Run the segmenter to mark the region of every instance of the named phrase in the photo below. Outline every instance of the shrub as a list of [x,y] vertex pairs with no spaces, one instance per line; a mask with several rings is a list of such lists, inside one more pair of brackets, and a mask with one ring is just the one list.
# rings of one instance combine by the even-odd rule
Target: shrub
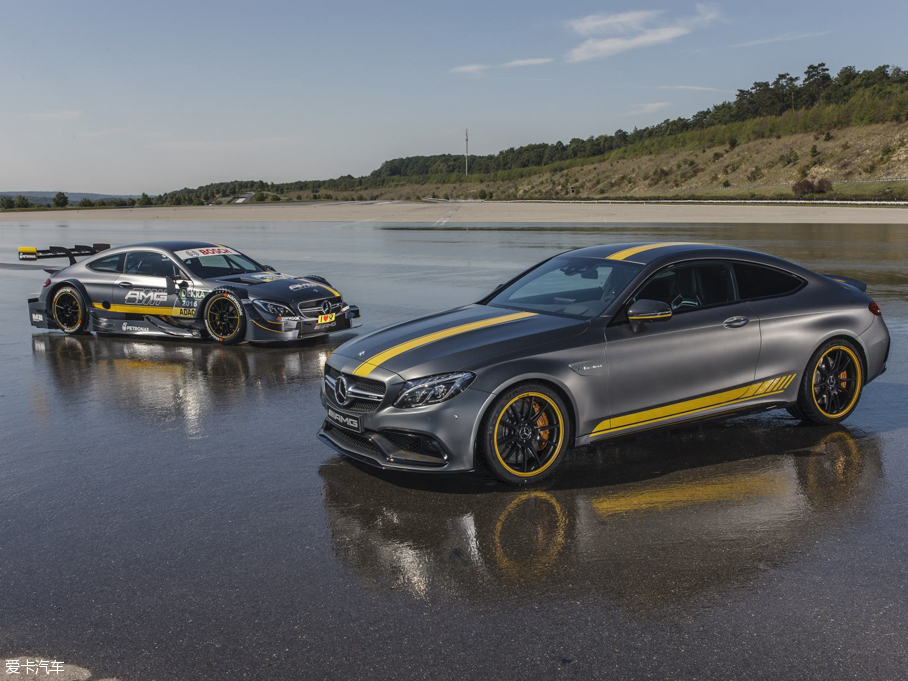
[[726,188],[731,186],[730,180],[726,178],[722,183],[722,187],[724,187]]
[[818,156],[820,153],[816,144],[811,147],[810,153],[810,157],[814,157]]
[[805,177],[792,184],[792,192],[797,196],[804,196],[815,192],[816,188],[813,182]]
[[832,182],[828,179],[824,177],[818,180],[815,185],[815,191],[818,193],[829,193],[833,190],[833,186]]
[[826,131],[824,137],[823,136],[824,141],[831,141],[833,138],[832,134],[828,131]]

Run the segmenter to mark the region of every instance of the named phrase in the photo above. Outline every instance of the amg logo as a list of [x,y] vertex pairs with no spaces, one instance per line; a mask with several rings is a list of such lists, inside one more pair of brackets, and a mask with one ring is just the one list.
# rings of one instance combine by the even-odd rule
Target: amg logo
[[128,332],[143,332],[147,331],[147,328],[140,326],[132,325],[126,322],[124,322],[121,327],[123,331]]
[[162,305],[167,303],[167,295],[166,291],[158,289],[134,289],[127,293],[125,300],[126,304],[147,305]]
[[33,322],[42,322],[44,318],[42,314],[36,313],[32,313],[31,318]]
[[332,410],[328,410],[328,415],[330,419],[344,427],[356,430],[359,430],[359,420],[355,417],[348,417]]

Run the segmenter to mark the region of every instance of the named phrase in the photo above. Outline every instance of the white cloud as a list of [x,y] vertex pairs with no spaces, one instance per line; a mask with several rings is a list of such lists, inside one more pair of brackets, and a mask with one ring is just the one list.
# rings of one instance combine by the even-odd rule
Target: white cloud
[[50,121],[73,120],[78,119],[84,113],[80,110],[68,109],[55,109],[52,110],[29,113],[29,119],[36,121]]
[[632,116],[651,114],[656,112],[670,105],[668,102],[653,102],[639,105],[628,112],[628,115],[634,115]]
[[539,65],[553,62],[553,58],[528,58],[524,59],[516,59],[500,65],[506,68]]
[[449,73],[456,74],[461,74],[476,75],[481,73],[490,68],[488,65],[480,64],[467,64],[450,69]]
[[657,21],[664,13],[654,10],[638,11],[607,15],[593,15],[567,23],[570,28],[581,36],[607,35],[612,37],[590,37],[568,53],[566,61],[574,63],[616,55],[629,50],[669,43],[680,37],[690,34],[693,30],[707,26],[720,17],[718,11],[706,5],[696,5],[696,14],[658,25]]
[[77,137],[82,138],[98,138],[130,131],[128,127],[113,127],[115,128],[110,128],[93,131],[82,132],[77,134]]
[[656,18],[663,13],[662,10],[644,10],[640,11],[633,11],[611,14],[596,14],[573,20],[567,22],[568,28],[579,35],[586,36],[607,33],[611,34],[637,32],[641,31]]
[[834,31],[822,31],[824,32],[804,33],[787,33],[759,39],[737,44],[731,45],[731,47],[749,47],[782,42],[790,42],[828,35]]
[[682,91],[691,91],[714,92],[733,92],[730,90],[706,86],[684,85],[674,85],[672,86],[662,86],[659,88],[663,90]]

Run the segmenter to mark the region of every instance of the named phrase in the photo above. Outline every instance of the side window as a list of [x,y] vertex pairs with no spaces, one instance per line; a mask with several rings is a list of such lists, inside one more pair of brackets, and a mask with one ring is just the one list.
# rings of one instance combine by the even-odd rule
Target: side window
[[180,272],[176,266],[170,258],[163,254],[155,252],[137,251],[131,251],[126,254],[125,263],[125,273],[158,277],[176,277],[180,276]]
[[727,265],[719,263],[705,263],[694,265],[690,264],[667,268],[657,274],[649,281],[635,298],[659,301],[668,304],[676,314],[688,311],[735,301],[734,288],[730,271]]
[[738,288],[739,295],[742,300],[749,300],[782,295],[793,292],[802,285],[802,281],[797,277],[773,268],[747,263],[734,263],[733,266]]
[[731,273],[727,265],[719,263],[698,265],[694,268],[698,275],[698,293],[702,306],[710,306],[733,302],[735,298]]
[[122,269],[123,257],[123,253],[111,255],[97,259],[87,264],[88,268],[94,271],[114,273],[120,273]]

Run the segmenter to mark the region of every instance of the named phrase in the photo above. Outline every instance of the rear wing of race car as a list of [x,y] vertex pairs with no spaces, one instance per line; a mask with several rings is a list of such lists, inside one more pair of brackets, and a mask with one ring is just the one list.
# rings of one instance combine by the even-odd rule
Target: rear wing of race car
[[867,289],[867,284],[861,281],[851,278],[839,275],[823,275],[837,282],[854,288],[865,293]]
[[72,265],[76,263],[76,257],[94,255],[97,253],[110,248],[110,244],[94,244],[90,246],[84,245],[76,245],[70,248],[55,246],[48,247],[47,249],[38,249],[34,247],[19,247],[18,252],[18,256],[19,260],[37,260],[41,259],[67,257]]

